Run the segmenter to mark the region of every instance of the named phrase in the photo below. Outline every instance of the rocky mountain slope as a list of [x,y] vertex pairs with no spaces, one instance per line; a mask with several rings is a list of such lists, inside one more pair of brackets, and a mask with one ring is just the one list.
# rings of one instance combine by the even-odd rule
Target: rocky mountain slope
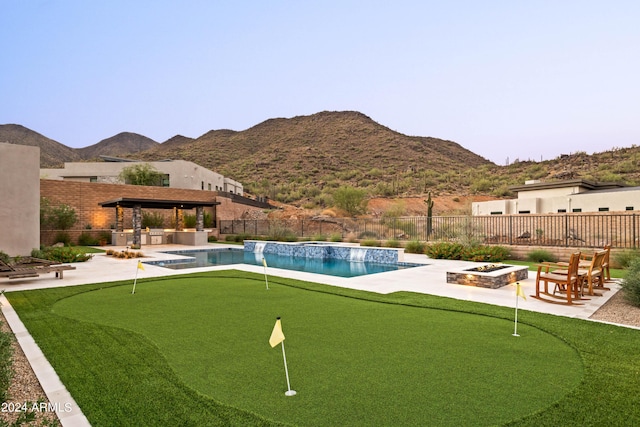
[[511,195],[509,187],[531,179],[552,180],[579,178],[597,181],[614,181],[640,186],[640,147],[616,148],[592,155],[577,153],[542,162],[527,161],[498,166],[451,141],[427,137],[407,136],[394,131],[357,112],[323,112],[307,116],[269,119],[244,131],[212,130],[195,139],[178,135],[160,144],[144,136],[125,132],[85,148],[73,149],[19,125],[0,125],[0,141],[28,145],[38,145],[41,149],[42,167],[60,167],[64,161],[78,161],[105,155],[143,160],[181,159],[191,161],[242,182],[249,193],[268,196],[273,200],[313,208],[330,206],[332,192],[341,185],[348,185],[364,189],[370,197],[399,198],[421,197],[430,192],[435,196],[448,196],[452,199],[464,200],[468,196],[506,197]]

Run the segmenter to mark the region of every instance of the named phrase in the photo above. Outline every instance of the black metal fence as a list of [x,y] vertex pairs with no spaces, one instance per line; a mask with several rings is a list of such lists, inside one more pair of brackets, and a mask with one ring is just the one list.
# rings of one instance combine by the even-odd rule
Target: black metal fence
[[418,217],[382,218],[365,219],[320,217],[311,219],[287,220],[221,220],[219,226],[220,234],[242,234],[258,236],[272,236],[287,233],[301,238],[330,237],[339,235],[341,239],[359,239],[441,241],[459,241],[506,245],[557,246],[572,247],[601,247],[608,243],[617,248],[637,248],[639,244],[640,222],[640,215],[634,213],[624,214],[611,214],[504,215],[482,216]]

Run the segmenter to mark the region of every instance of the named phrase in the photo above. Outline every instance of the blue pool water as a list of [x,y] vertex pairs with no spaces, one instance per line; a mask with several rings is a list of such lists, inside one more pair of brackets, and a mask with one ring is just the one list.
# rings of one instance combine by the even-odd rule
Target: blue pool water
[[336,276],[346,278],[397,270],[419,266],[419,264],[400,263],[392,264],[387,264],[367,262],[355,262],[339,259],[325,259],[294,257],[250,252],[238,249],[211,249],[213,250],[167,252],[194,258],[187,262],[150,262],[154,264],[173,269],[185,269],[201,267],[238,264],[263,265],[263,255],[268,267],[277,268]]

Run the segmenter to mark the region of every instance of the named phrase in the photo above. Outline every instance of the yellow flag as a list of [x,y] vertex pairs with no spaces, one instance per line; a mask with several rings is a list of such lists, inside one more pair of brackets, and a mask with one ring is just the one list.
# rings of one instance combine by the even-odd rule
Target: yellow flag
[[274,347],[281,343],[285,338],[285,337],[282,331],[281,322],[279,316],[277,319],[273,330],[271,336],[269,340],[269,344],[273,347]]
[[265,258],[263,257],[262,261],[265,268],[267,268],[267,263]]
[[138,260],[138,263],[137,268],[141,270],[145,270],[143,265],[140,260],[139,262]]
[[525,301],[526,299],[526,297],[521,285],[520,284],[518,281],[516,284],[516,295],[522,297]]

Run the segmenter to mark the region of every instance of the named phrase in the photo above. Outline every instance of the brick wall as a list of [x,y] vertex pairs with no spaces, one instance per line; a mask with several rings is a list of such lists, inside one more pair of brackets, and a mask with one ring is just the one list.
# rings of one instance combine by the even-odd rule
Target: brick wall
[[[221,203],[215,210],[217,219],[233,219],[238,215],[242,215],[253,210],[261,211],[261,209],[235,203],[230,199],[223,197],[217,197],[217,192],[185,189],[100,183],[93,183],[42,179],[40,183],[40,196],[48,199],[51,205],[67,204],[74,208],[78,219],[75,225],[69,233],[73,237],[90,226],[93,234],[98,230],[108,230],[115,226],[116,220],[116,208],[103,208],[98,203],[121,198],[140,198],[145,199],[199,201],[206,202],[217,201]],[[48,244],[57,232],[43,230],[41,234],[41,243]],[[161,213],[165,218],[165,227],[169,229],[172,210],[144,210]],[[125,216],[124,220],[125,228],[132,228],[132,209],[124,209]],[[214,208],[205,208],[205,212],[213,215]],[[195,215],[195,209],[193,212],[185,210],[185,214]]]

